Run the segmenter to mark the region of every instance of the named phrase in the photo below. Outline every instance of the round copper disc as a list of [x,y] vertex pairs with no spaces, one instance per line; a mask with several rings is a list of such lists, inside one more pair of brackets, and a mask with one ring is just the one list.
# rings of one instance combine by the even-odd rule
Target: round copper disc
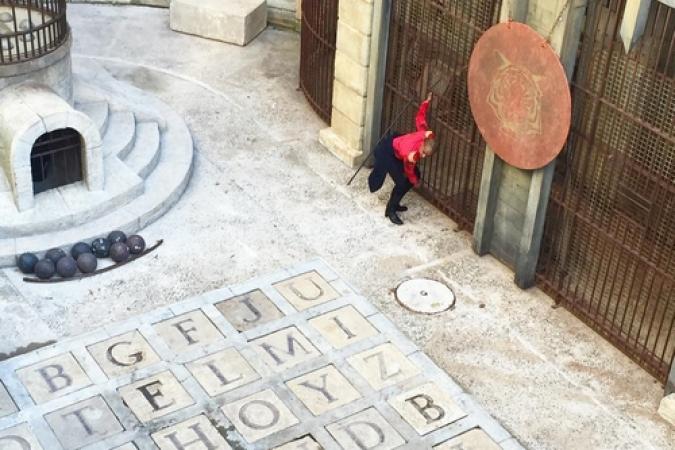
[[468,86],[471,109],[479,130],[492,150],[510,165],[524,169],[537,169],[545,166],[561,152],[569,132],[571,120],[571,96],[567,78],[558,56],[539,34],[525,24],[511,22],[498,24],[484,33],[475,46],[470,62],[468,76]]

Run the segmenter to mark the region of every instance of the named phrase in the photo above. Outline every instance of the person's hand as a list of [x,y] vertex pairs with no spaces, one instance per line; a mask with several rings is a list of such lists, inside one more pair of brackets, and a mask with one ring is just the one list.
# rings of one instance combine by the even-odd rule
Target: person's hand
[[429,92],[426,100],[427,102],[431,102],[433,97],[433,92]]

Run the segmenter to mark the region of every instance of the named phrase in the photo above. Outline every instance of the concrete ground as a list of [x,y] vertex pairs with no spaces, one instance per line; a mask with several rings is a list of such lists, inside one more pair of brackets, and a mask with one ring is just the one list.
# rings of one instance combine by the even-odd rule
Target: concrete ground
[[[386,189],[377,196],[368,193],[364,174],[349,188],[344,185],[352,172],[327,152],[316,139],[323,126],[298,90],[299,39],[296,34],[268,29],[245,49],[170,32],[167,9],[71,5],[68,12],[75,37],[74,64],[85,64],[93,58],[122,79],[154,93],[184,116],[196,142],[195,173],[182,200],[167,215],[142,232],[151,241],[162,237],[166,243],[152,256],[103,276],[80,282],[41,286],[23,284],[15,270],[0,271],[0,354],[76,334],[211,290],[320,256],[372,301],[527,447],[535,449],[675,449],[675,430],[655,414],[664,388],[624,355],[537,289],[521,291],[512,282],[512,272],[490,257],[479,258],[470,251],[471,235],[456,231],[452,221],[414,194],[406,199],[411,210],[403,216],[407,225],[398,228],[382,218]],[[404,279],[423,276],[435,278],[450,284],[459,298],[455,310],[436,317],[414,315],[399,307],[391,292]]]

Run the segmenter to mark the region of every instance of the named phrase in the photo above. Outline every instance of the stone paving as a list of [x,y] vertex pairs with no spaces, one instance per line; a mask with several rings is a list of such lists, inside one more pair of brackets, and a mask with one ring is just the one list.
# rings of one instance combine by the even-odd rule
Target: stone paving
[[176,450],[219,449],[422,449],[460,450],[519,449],[521,445],[391,323],[320,260],[209,293],[0,363],[0,450],[147,449]]

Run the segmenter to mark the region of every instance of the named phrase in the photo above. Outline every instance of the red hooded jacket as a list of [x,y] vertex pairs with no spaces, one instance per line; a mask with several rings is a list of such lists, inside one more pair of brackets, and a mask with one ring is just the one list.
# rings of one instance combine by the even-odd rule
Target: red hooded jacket
[[[417,131],[412,133],[406,134],[398,137],[393,140],[393,144],[395,156],[403,161],[405,175],[412,184],[416,186],[419,180],[415,172],[415,167],[421,158],[421,154],[420,150],[425,140],[428,129],[428,125],[426,117],[430,102],[426,100],[421,105],[416,117],[416,127]],[[409,162],[409,154],[414,153],[413,162]],[[433,138],[433,133],[430,137]]]

